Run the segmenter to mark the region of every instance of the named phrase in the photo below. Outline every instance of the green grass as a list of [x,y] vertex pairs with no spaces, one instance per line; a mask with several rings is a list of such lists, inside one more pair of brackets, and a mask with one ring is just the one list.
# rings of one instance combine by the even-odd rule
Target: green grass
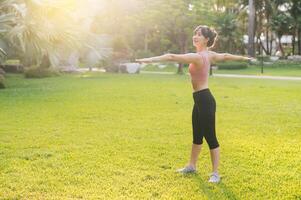
[[230,70],[214,70],[213,74],[214,73],[219,74],[233,74],[252,75],[260,75],[279,76],[284,76],[301,77],[301,67],[293,67],[273,68],[268,66],[264,66],[263,70],[263,74],[261,74],[261,67],[259,66],[250,66],[246,69]]
[[211,167],[208,147],[206,143],[201,153],[198,168],[198,174],[185,176],[176,174],[175,170],[186,164],[190,153],[191,141],[191,112],[193,104],[189,76],[167,75],[143,75],[84,74],[40,79],[24,79],[20,76],[10,75],[6,79],[8,88],[0,91],[0,199],[301,199],[301,81],[256,80],[250,79],[210,78],[210,88],[217,101],[217,133],[221,147],[221,157],[220,172],[223,176],[220,185],[207,184],[207,180]]

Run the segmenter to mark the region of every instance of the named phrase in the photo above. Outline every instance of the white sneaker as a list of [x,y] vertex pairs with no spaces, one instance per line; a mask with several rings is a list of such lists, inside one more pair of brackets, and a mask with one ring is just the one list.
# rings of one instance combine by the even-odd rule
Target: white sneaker
[[192,173],[196,173],[196,169],[194,167],[190,166],[187,166],[181,169],[178,169],[177,172],[180,173],[185,174]]
[[210,178],[209,178],[208,182],[212,183],[216,183],[220,182],[220,178],[221,179],[218,173],[213,172],[213,173],[210,174]]

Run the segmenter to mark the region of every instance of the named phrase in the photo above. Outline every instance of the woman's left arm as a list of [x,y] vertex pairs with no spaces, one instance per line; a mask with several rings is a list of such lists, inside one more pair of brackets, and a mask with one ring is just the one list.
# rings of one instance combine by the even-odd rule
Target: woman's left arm
[[186,54],[167,54],[159,56],[153,57],[148,58],[136,59],[137,62],[144,63],[161,62],[168,62],[168,61],[172,62],[187,63],[187,64],[192,63],[197,63],[201,62],[201,60],[199,55],[195,53],[190,53]]
[[233,55],[228,53],[218,53],[211,51],[210,53],[212,54],[213,60],[214,62],[229,61],[248,61],[252,60],[252,58],[244,56],[237,55]]

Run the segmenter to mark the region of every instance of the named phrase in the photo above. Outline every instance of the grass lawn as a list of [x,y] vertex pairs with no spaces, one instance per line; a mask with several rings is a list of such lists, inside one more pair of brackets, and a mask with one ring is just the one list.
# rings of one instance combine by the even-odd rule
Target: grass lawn
[[219,74],[234,74],[253,75],[260,75],[279,76],[284,76],[301,77],[301,67],[294,67],[272,68],[264,65],[263,74],[261,74],[261,67],[259,66],[250,66],[246,69],[232,70],[214,70],[213,74],[214,73]]
[[210,77],[210,88],[217,101],[217,133],[221,148],[221,158],[220,171],[223,181],[215,186],[206,182],[211,168],[209,152],[206,142],[200,157],[197,174],[185,176],[175,173],[176,169],[184,166],[188,160],[192,140],[191,127],[192,94],[188,76],[140,74],[136,75],[87,74],[83,75],[66,75],[59,77],[40,79],[24,79],[20,76],[10,75],[6,79],[8,88],[0,91],[0,199],[219,199],[301,199],[301,81],[289,81],[237,79]]

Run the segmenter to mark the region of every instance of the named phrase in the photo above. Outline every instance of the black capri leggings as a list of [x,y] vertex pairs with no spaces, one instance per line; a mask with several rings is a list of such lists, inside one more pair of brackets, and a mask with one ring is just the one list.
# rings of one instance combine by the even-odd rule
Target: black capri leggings
[[208,88],[193,93],[194,105],[192,114],[193,136],[193,144],[197,144],[199,145],[203,143],[203,137],[205,137],[210,149],[213,149],[219,147],[219,143],[218,143],[215,131],[215,121],[216,103],[214,98],[209,89]]

